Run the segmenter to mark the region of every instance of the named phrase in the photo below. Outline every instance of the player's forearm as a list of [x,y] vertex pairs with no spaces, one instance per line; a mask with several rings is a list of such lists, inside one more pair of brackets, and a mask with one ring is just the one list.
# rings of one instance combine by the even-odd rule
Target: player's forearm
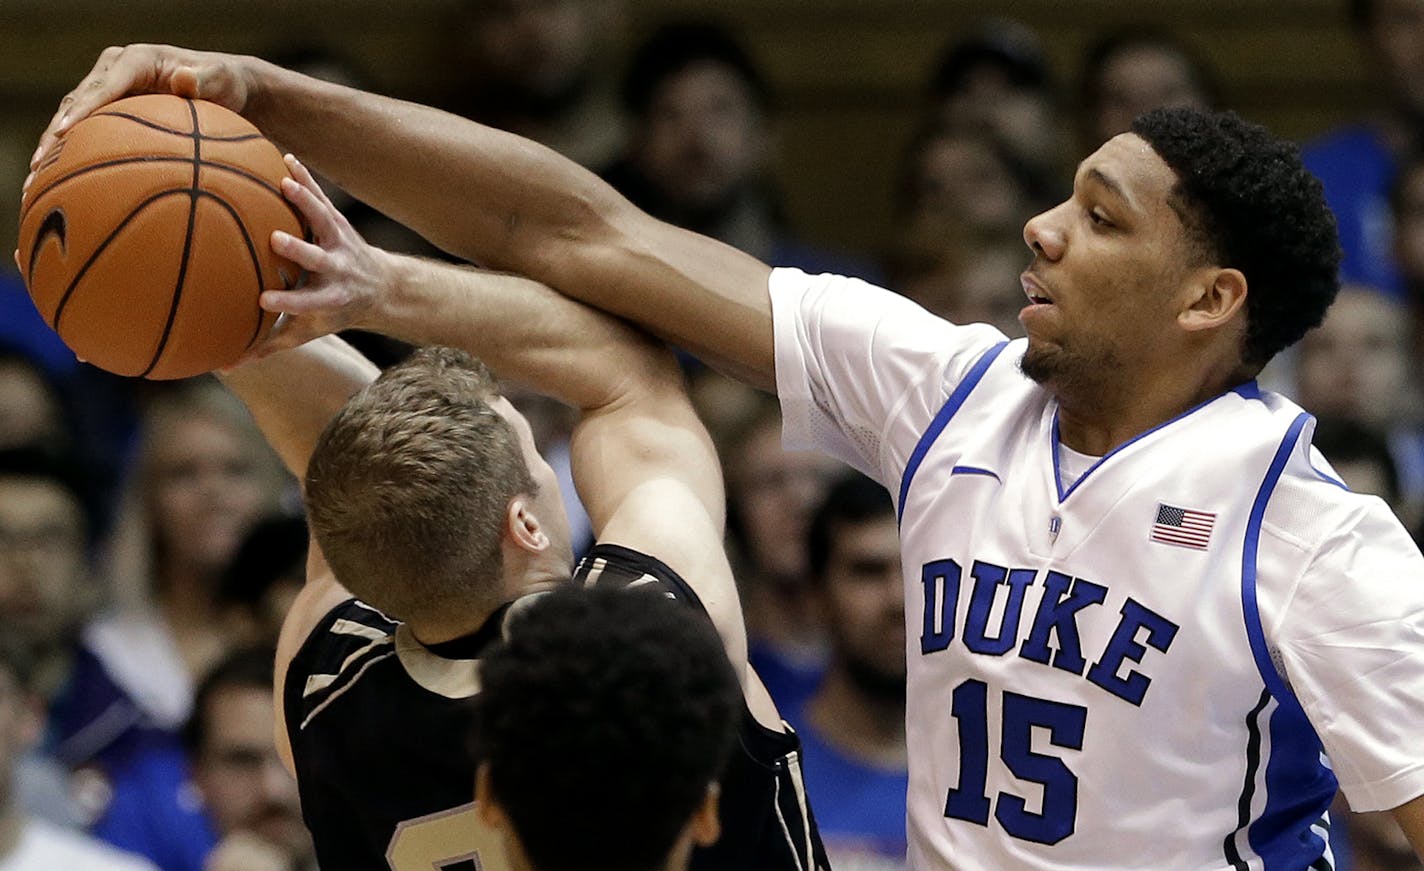
[[653,339],[608,315],[559,294],[531,279],[394,254],[389,260],[389,286],[356,326],[420,344],[437,344],[460,347],[481,358],[499,374],[588,412],[625,401],[630,394],[649,391],[655,383],[681,379],[670,354]]
[[577,299],[626,318],[757,385],[770,389],[774,384],[766,266],[732,248],[658,222],[639,211],[596,176],[539,144],[438,110],[324,83],[260,62],[252,62],[254,90],[245,112],[264,132],[351,193],[411,227],[444,249],[483,266],[528,276]]
[[310,455],[321,432],[349,398],[377,377],[378,370],[370,361],[335,336],[326,336],[296,348],[244,364],[220,375],[222,382],[245,403],[265,437],[289,469],[299,480],[304,477]]
[[436,109],[327,83],[256,60],[249,62],[254,87],[244,112],[263,132],[349,192],[418,231],[444,249],[473,262],[540,278],[538,241],[575,232],[593,207],[582,205],[603,186],[592,174],[531,142]]

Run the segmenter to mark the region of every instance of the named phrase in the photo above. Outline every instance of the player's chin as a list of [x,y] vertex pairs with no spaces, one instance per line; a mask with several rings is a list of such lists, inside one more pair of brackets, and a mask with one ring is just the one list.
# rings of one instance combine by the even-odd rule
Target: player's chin
[[1036,339],[1031,332],[1028,338],[1028,346],[1020,362],[1020,368],[1024,375],[1039,384],[1045,384],[1053,380],[1059,369],[1058,361],[1059,355],[1057,347],[1044,340]]

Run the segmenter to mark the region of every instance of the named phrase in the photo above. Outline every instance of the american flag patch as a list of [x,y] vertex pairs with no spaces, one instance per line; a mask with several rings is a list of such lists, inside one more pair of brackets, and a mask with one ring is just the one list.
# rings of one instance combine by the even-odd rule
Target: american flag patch
[[1162,503],[1159,506],[1151,536],[1152,541],[1165,544],[1201,550],[1205,550],[1213,528],[1216,514],[1183,508]]

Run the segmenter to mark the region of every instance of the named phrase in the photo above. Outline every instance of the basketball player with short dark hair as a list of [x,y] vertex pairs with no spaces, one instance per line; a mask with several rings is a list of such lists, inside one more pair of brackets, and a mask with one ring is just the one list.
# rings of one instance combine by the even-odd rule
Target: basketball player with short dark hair
[[[595,867],[633,871],[685,871],[695,842],[713,837],[718,825],[716,783],[736,741],[742,694],[715,630],[700,614],[651,587],[632,589],[569,586],[536,596],[509,619],[503,640],[482,657],[473,736],[479,814],[496,828],[515,867],[543,871],[583,871]],[[636,837],[626,837],[620,817],[636,821]]]

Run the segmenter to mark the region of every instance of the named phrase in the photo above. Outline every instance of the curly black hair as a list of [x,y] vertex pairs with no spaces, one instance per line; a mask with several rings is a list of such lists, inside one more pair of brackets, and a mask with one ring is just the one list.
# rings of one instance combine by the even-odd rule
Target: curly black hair
[[596,871],[602,869],[652,870],[663,867],[675,843],[721,773],[731,751],[742,706],[740,689],[719,637],[706,616],[653,590],[566,587],[543,595],[511,617],[503,639],[481,661],[481,690],[475,701],[471,746],[475,762],[488,765],[491,790],[507,815],[531,863],[541,871]]
[[1209,262],[1241,270],[1247,280],[1247,331],[1242,356],[1244,363],[1257,369],[1320,323],[1338,290],[1338,269],[1341,253],[1334,217],[1326,204],[1320,182],[1303,167],[1297,147],[1230,112],[1219,113],[1176,107],[1155,109],[1136,118],[1131,132],[1144,139],[1175,173],[1178,180],[1169,200]]

